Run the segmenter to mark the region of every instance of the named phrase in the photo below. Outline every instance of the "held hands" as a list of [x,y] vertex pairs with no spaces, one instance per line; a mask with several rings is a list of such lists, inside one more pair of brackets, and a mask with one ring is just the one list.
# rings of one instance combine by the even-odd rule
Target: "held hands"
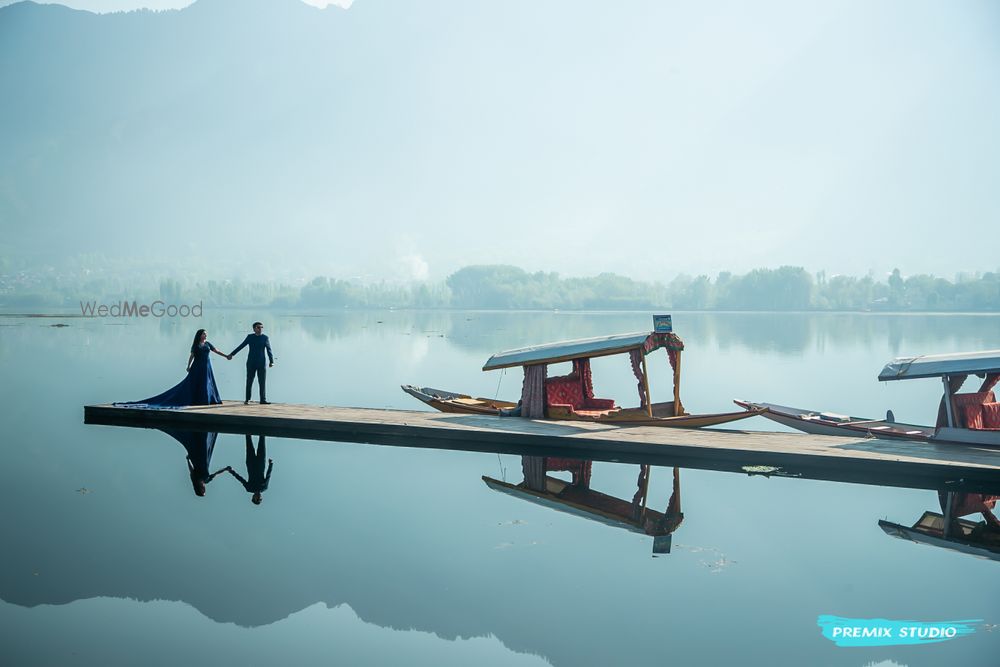
[[228,354],[227,356],[226,354],[227,360],[232,360],[233,356],[232,354]]

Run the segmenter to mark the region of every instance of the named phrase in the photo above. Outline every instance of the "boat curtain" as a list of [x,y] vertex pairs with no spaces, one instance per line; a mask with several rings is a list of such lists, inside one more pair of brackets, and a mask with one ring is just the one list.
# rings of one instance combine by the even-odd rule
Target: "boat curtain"
[[[952,517],[956,519],[960,517],[978,513],[992,512],[995,508],[996,502],[1000,497],[983,494],[973,493],[963,493],[953,492],[952,507]],[[940,506],[943,514],[947,511],[947,499],[948,493],[943,491],[938,492]]]
[[554,457],[545,457],[545,472],[567,471],[572,473],[572,485],[583,488],[589,488],[591,479],[592,467],[592,461],[588,460]]
[[633,372],[638,382],[638,391],[640,399],[640,407],[646,407],[646,397],[644,387],[643,376],[641,367],[642,353],[638,348],[630,351],[629,355]]
[[573,374],[580,378],[581,386],[583,393],[584,399],[594,399],[594,394],[592,380],[592,374],[589,358],[573,359]]
[[647,354],[661,347],[668,350],[677,351],[684,349],[684,345],[677,335],[671,332],[665,333],[654,333],[649,335],[643,344],[643,351]]
[[546,461],[545,457],[531,456],[522,456],[522,469],[525,486],[529,489],[535,491],[545,491]]
[[[949,377],[949,394],[954,395],[962,386],[967,379],[967,375],[962,374],[960,375],[954,375]],[[948,426],[947,415],[947,409],[945,403],[945,397],[942,396],[939,406],[938,416],[936,423],[936,429]],[[955,414],[956,426],[960,419],[959,415]]]
[[639,520],[641,517],[641,510],[646,502],[646,495],[648,488],[648,481],[651,467],[647,464],[641,464],[637,482],[637,490],[634,495],[632,501],[633,520]]
[[540,419],[545,417],[546,394],[545,384],[547,369],[546,364],[524,365],[524,378],[521,399],[521,416],[527,418]]
[[674,466],[673,473],[673,485],[672,492],[663,516],[662,522],[658,528],[658,532],[662,534],[671,534],[679,527],[683,520],[684,516],[681,510],[681,504],[679,468]]
[[995,373],[991,374],[987,374],[979,390],[980,393],[985,392],[992,390],[1000,379],[1000,373]]
[[667,348],[668,359],[671,367],[672,371],[676,371],[677,359],[677,350]]

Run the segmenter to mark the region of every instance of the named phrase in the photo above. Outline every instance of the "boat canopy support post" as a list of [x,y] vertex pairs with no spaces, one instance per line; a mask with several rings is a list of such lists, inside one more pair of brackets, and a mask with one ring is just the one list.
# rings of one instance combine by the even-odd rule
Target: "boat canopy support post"
[[681,412],[680,387],[681,357],[681,351],[677,350],[675,353],[676,363],[673,373],[674,406],[674,416],[679,416]]
[[653,412],[648,377],[646,355],[642,354],[643,389],[645,396],[646,410],[649,417],[653,418]]
[[954,498],[955,494],[954,492],[947,492],[944,513],[944,524],[942,530],[942,536],[946,539],[950,537],[953,517]]
[[647,464],[640,466],[641,470],[640,476],[641,484],[641,491],[642,495],[641,500],[641,507],[639,519],[641,521],[645,520],[648,502],[648,492],[651,474],[651,466]]
[[942,379],[944,390],[944,396],[947,418],[947,423],[949,427],[954,427],[955,423],[954,416],[954,411],[951,391],[950,388],[950,376],[944,375]]
[[672,498],[675,499],[675,505],[671,508],[668,508],[667,512],[671,512],[671,509],[677,514],[681,513],[680,475],[679,468],[676,465],[673,469],[673,489]]

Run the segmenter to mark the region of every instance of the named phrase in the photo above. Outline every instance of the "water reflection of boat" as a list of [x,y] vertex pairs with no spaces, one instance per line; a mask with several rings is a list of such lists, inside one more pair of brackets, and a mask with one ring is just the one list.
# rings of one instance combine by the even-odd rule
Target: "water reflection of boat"
[[[517,403],[484,398],[424,387],[402,385],[404,391],[439,411],[468,414],[508,414],[538,419],[586,421],[617,424],[697,428],[722,424],[745,418],[765,410],[709,414],[690,414],[685,411],[680,398],[680,362],[684,343],[672,332],[636,333],[567,341],[501,352],[492,356],[483,367],[484,371],[520,367],[525,371],[521,400]],[[594,358],[619,354],[628,355],[638,386],[640,407],[626,408],[618,406],[613,399],[594,398],[590,361]],[[646,356],[660,348],[665,349],[673,372],[673,401],[651,403]],[[547,378],[548,364],[572,362],[572,370],[568,375]]]
[[[653,554],[670,553],[673,533],[680,525],[684,517],[681,506],[679,468],[673,467],[673,487],[665,512],[660,512],[646,507],[650,473],[650,465],[640,465],[636,492],[630,501],[590,489],[592,461],[549,457],[522,456],[523,481],[516,485],[485,476],[481,477],[489,488],[547,507],[638,533],[653,536]],[[567,481],[547,474],[556,471],[572,472],[572,481]]]
[[943,514],[927,510],[911,527],[883,520],[877,523],[886,534],[915,542],[939,547],[988,559],[1000,561],[1000,527],[993,521],[975,522],[959,517],[977,512],[992,515],[991,511],[998,497],[979,494],[957,493],[941,493]]
[[[890,411],[884,421],[803,409],[774,404],[735,400],[736,404],[750,411],[763,411],[762,416],[800,431],[823,435],[868,435],[883,439],[900,439],[933,442],[1000,446],[1000,406],[992,390],[1000,377],[1000,350],[983,352],[898,358],[884,366],[878,379],[884,381],[925,378],[940,378],[943,384],[943,393],[935,426],[925,426],[895,422]],[[985,378],[976,392],[957,393],[970,374]]]

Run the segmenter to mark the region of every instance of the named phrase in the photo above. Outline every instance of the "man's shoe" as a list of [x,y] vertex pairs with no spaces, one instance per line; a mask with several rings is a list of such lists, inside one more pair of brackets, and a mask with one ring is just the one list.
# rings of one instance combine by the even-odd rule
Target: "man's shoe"
[[265,400],[261,400],[260,403],[260,404],[264,405],[271,404],[270,402]]
[[245,400],[244,403],[244,405],[248,405],[250,401],[249,400]]

